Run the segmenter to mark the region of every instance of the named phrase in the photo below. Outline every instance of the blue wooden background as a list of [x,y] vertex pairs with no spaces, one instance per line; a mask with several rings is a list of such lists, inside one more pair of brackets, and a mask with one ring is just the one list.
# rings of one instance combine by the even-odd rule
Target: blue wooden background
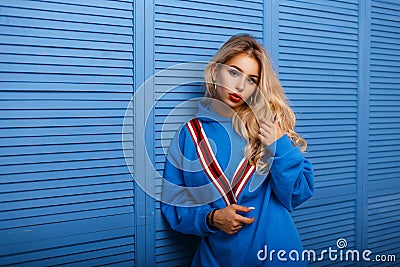
[[[189,99],[203,95],[199,82],[204,64],[231,35],[244,32],[250,33],[265,45],[270,54],[283,86],[297,115],[297,129],[307,140],[309,145],[307,156],[314,164],[316,192],[314,197],[292,213],[306,249],[321,250],[335,247],[339,238],[347,239],[347,249],[371,250],[374,255],[396,255],[397,262],[312,262],[310,266],[400,266],[400,98],[400,2],[395,0],[173,0],[1,0],[0,6],[0,266],[189,266],[196,244],[196,238],[171,232],[160,212],[159,202],[164,154],[175,131],[193,112],[192,106],[178,106]],[[193,65],[176,65],[196,61]]]

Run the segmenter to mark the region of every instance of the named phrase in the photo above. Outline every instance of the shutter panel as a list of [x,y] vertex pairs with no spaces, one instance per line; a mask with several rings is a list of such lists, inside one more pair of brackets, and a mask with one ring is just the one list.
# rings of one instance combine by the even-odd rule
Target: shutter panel
[[87,266],[117,264],[134,265],[134,242],[133,181],[125,162],[121,141],[122,124],[126,108],[132,95],[133,78],[132,37],[132,1],[115,1],[97,0],[86,2],[75,0],[32,1],[24,0],[2,0],[0,10],[0,76],[1,112],[0,165],[0,257],[2,265],[43,266],[67,264],[71,266]]
[[308,142],[306,157],[313,163],[315,174],[315,183],[316,193],[313,198],[296,209],[292,215],[299,230],[305,249],[312,249],[318,251],[331,247],[335,250],[337,238],[346,238],[349,248],[354,247],[356,214],[356,168],[357,130],[358,32],[358,8],[357,1],[292,1],[279,1],[279,73],[280,79],[297,117],[297,130]]
[[[174,108],[184,101],[194,97],[201,97],[205,94],[201,84],[205,65],[211,58],[222,44],[232,35],[243,32],[250,33],[261,41],[263,37],[263,1],[199,1],[195,0],[185,1],[157,0],[154,6],[155,36],[155,71],[157,72],[180,63],[199,61],[203,62],[184,66],[182,71],[178,72],[179,67],[175,68],[176,75],[168,79],[164,77],[156,77],[155,82],[155,90],[154,97],[156,102],[154,114],[155,124],[155,161],[157,171],[162,175],[166,153],[171,139],[182,124],[193,116],[195,109],[188,102],[183,108]],[[187,237],[171,231],[167,223],[162,217],[159,201],[156,205],[156,252],[155,259],[157,266],[185,266],[190,265],[197,244],[194,236]],[[161,193],[161,181],[160,179],[156,190],[158,195]]]
[[[397,254],[397,259],[400,252],[400,186],[400,155],[398,151],[400,144],[400,67],[399,63],[400,57],[400,2],[392,0],[379,1],[373,0],[371,10],[371,50],[370,91],[369,130],[368,186],[368,235],[367,248],[372,250],[374,254]],[[379,262],[375,262],[376,267],[381,264]]]

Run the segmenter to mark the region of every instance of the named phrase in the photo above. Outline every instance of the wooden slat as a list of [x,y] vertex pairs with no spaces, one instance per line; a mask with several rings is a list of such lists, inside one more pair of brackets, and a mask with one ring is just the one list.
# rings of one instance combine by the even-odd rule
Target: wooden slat
[[[399,208],[400,204],[400,189],[399,185],[400,179],[400,155],[396,149],[400,144],[400,129],[399,125],[400,117],[400,103],[398,99],[400,84],[400,71],[397,59],[400,55],[400,37],[399,33],[400,21],[399,17],[400,5],[398,1],[388,0],[373,0],[371,10],[371,68],[370,103],[369,120],[370,118],[369,141],[368,176],[368,215],[367,220],[368,230],[367,246],[376,254],[382,254],[386,255],[393,254],[398,256],[400,252],[399,244],[400,240],[400,212]],[[386,264],[392,266],[399,266],[394,263]]]
[[65,265],[69,266],[123,264],[131,266],[135,265],[134,198],[133,179],[127,168],[121,138],[125,111],[132,96],[133,74],[133,5],[132,1],[118,1],[96,0],[87,2],[55,0],[44,1],[20,0],[11,1],[5,0],[0,3],[1,20],[0,51],[0,185],[0,259],[2,265],[27,266],[48,266]]

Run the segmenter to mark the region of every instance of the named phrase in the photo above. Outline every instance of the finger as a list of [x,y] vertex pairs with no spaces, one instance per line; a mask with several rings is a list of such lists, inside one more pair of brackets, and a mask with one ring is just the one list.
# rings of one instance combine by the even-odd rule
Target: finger
[[245,212],[249,212],[253,209],[250,209],[247,207],[235,204],[233,204],[232,207],[235,211]]
[[275,126],[275,131],[277,132],[277,136],[281,136],[285,134],[285,133],[281,126],[280,125],[280,121],[278,120],[274,122]]
[[238,227],[233,227],[229,230],[236,232],[242,229],[242,227],[240,226],[236,226]]
[[277,129],[281,129],[280,123],[277,119],[274,123],[275,128]]
[[277,123],[273,122],[269,123],[271,124],[262,124],[262,128],[261,126],[260,130],[263,129],[263,130],[268,132],[271,133],[275,132],[278,127],[280,130],[280,126]]
[[241,224],[233,227],[231,227],[230,231],[238,232],[239,231],[242,229],[243,229],[243,225]]
[[263,135],[259,134],[258,137],[262,143],[267,144],[268,146],[267,140]]
[[237,220],[241,223],[246,224],[250,224],[254,222],[254,217],[249,218],[247,217],[242,216],[238,215],[241,217],[237,217]]
[[260,125],[260,129],[262,129],[266,131],[269,131],[275,127],[276,126],[272,123],[268,123],[268,124],[263,123],[261,124]]
[[267,145],[271,144],[274,141],[271,141],[272,137],[271,136],[266,134],[267,135],[263,135],[259,134],[258,137],[262,143],[263,143]]
[[260,120],[260,124],[263,124],[269,126],[273,125],[274,121],[269,120],[265,119],[261,119],[263,120]]
[[237,228],[233,231],[238,232],[244,228],[241,226]]
[[260,133],[262,136],[266,136],[268,134],[266,130],[262,128],[260,128]]
[[271,120],[266,118],[261,118],[259,121],[263,123],[267,123],[271,122]]
[[260,128],[260,132],[265,135],[266,134],[270,134],[274,132],[276,127],[274,124],[267,125],[263,124],[262,124]]
[[234,229],[235,228],[240,228],[244,226],[244,223],[240,222],[236,221],[238,222],[236,222],[232,225]]
[[264,128],[260,128],[260,134],[265,137],[273,136],[273,135],[275,131],[275,129],[273,128],[266,129]]

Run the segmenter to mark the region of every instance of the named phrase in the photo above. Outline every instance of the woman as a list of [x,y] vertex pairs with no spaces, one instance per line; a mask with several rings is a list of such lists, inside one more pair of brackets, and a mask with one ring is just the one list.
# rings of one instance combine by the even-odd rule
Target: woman
[[313,173],[311,163],[304,158],[302,153],[306,147],[306,142],[294,131],[295,115],[290,107],[277,77],[274,73],[266,52],[256,40],[247,34],[232,36],[219,50],[205,69],[206,91],[206,100],[199,104],[199,109],[195,117],[185,125],[172,141],[165,166],[162,211],[173,229],[182,233],[198,235],[202,237],[199,247],[192,262],[192,266],[301,266],[307,263],[301,261],[302,245],[297,231],[289,212],[313,195]]

